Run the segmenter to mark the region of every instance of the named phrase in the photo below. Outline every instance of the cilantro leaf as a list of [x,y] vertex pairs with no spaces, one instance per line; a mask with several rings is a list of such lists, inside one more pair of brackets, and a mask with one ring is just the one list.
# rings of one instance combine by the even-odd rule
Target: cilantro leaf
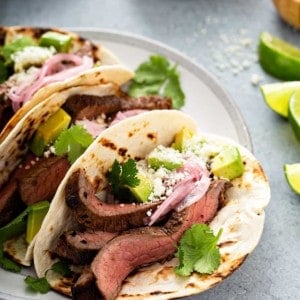
[[176,69],[177,65],[171,66],[169,61],[164,57],[160,55],[151,55],[149,60],[143,63],[136,69],[134,78],[129,86],[128,92],[130,96],[137,97],[148,95],[161,95],[170,97],[172,100],[172,106],[176,109],[180,109],[185,103],[185,96],[180,84],[180,78],[179,74]]
[[3,57],[5,61],[5,64],[8,65],[12,63],[12,54],[13,54],[24,49],[25,47],[29,46],[33,46],[36,44],[32,38],[28,37],[22,37],[18,38],[9,44],[5,45],[1,48],[0,53]]
[[179,275],[185,276],[189,276],[193,271],[203,274],[212,274],[219,266],[221,261],[221,257],[219,249],[217,246],[217,243],[221,234],[222,230],[218,232],[217,236],[214,236],[213,232],[207,225],[203,224],[194,224],[190,229],[185,232],[180,241],[180,244],[177,253],[180,262],[179,266],[175,266],[175,272]]
[[184,104],[185,100],[184,102],[185,97],[184,93],[180,85],[179,77],[177,73],[171,73],[165,85],[164,92],[163,91],[164,96],[170,97],[172,100],[172,102],[173,108],[177,109],[181,108]]
[[158,95],[160,92],[161,87],[162,83],[161,82],[155,83],[150,84],[152,85],[146,85],[143,83],[141,83],[133,81],[130,86],[129,90],[129,94],[133,97],[137,97],[136,98],[146,95]]
[[170,65],[168,61],[165,57],[157,55],[154,55],[150,56],[149,61],[147,61],[141,64],[136,71],[135,80],[136,82],[141,83],[151,83],[162,82],[164,81]]
[[0,266],[4,269],[10,271],[15,272],[17,273],[21,271],[21,266],[20,266],[11,260],[5,257],[3,251],[3,245],[1,245],[0,252]]
[[0,61],[0,84],[4,82],[8,77],[8,72],[6,67],[2,61]]
[[43,294],[48,292],[51,288],[49,283],[48,282],[45,277],[39,278],[34,277],[30,276],[27,276],[24,280],[27,285],[32,289],[37,292],[43,293]]
[[53,264],[50,270],[52,270],[57,273],[67,277],[71,275],[72,273],[69,266],[67,262],[63,261],[58,261],[57,263]]
[[112,189],[113,194],[117,195],[119,193],[120,189],[128,187],[133,187],[137,186],[140,182],[139,178],[137,177],[138,171],[137,169],[135,160],[131,159],[128,159],[125,163],[121,164],[116,160],[114,162],[111,170],[108,174],[108,180],[110,185]]
[[71,164],[75,162],[75,161],[80,155],[84,153],[84,152],[93,141],[92,135],[87,132],[82,126],[78,125],[74,125],[69,128],[62,131],[54,143],[55,153],[60,156],[67,154],[68,155],[68,159]]

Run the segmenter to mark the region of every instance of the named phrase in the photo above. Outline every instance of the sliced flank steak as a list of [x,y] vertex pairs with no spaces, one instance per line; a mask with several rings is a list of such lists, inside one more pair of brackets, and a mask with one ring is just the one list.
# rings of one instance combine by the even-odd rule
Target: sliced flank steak
[[217,212],[219,203],[219,198],[228,187],[228,182],[223,179],[212,184],[210,189],[205,196],[198,201],[181,212],[173,212],[168,222],[163,227],[148,227],[135,229],[125,234],[120,235],[109,242],[101,249],[91,264],[91,269],[96,279],[96,284],[104,299],[115,299],[120,291],[123,280],[134,270],[140,266],[163,260],[174,254],[176,250],[176,246],[184,232],[196,223],[207,223],[214,218]]

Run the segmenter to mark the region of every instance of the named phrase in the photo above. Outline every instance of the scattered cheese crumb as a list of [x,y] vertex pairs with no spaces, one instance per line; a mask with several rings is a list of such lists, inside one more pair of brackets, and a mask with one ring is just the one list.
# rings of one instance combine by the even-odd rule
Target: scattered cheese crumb
[[14,62],[14,66],[15,72],[21,72],[23,71],[30,66],[37,66],[41,65],[48,59],[53,56],[56,51],[54,47],[48,47],[50,48],[45,47],[33,46],[30,46],[26,47],[22,50],[15,53],[11,55],[11,57]]
[[261,76],[260,76],[257,74],[252,74],[251,78],[251,82],[253,86],[257,86],[262,80]]

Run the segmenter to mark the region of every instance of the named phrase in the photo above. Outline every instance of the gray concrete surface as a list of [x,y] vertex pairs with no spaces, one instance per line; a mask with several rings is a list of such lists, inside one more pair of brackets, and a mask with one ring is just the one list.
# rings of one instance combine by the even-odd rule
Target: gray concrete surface
[[[288,123],[274,114],[266,107],[258,87],[251,83],[251,79],[260,78],[260,83],[274,82],[278,81],[265,74],[255,60],[255,50],[260,32],[268,31],[300,46],[300,34],[280,20],[276,13],[271,0],[184,0],[88,0],[55,0],[51,1],[29,0],[0,0],[0,25],[28,25],[74,27],[94,27],[124,31],[155,39],[181,51],[203,65],[218,78],[223,87],[230,93],[236,102],[249,128],[256,156],[262,162],[270,181],[272,192],[272,199],[266,211],[266,221],[263,235],[260,244],[241,267],[221,284],[210,290],[189,299],[300,299],[300,198],[290,190],[285,180],[282,168],[284,163],[300,162],[300,143],[295,137]],[[240,56],[244,62],[244,69],[238,72],[234,59]],[[242,47],[228,50],[227,45]]]

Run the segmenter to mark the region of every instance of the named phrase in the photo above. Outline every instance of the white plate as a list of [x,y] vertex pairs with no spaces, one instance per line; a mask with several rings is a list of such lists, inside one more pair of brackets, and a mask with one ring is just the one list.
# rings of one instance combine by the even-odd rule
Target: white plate
[[[73,29],[72,30],[105,46],[113,52],[124,64],[133,69],[148,58],[150,54],[157,53],[165,56],[174,62],[178,63],[178,69],[181,75],[181,83],[186,96],[186,104],[182,110],[190,115],[197,120],[200,130],[214,133],[230,137],[252,151],[252,146],[250,136],[245,123],[235,103],[214,77],[201,66],[193,62],[187,57],[175,50],[161,43],[143,37],[135,36],[119,32],[103,31],[92,29]],[[8,272],[0,268],[0,299],[50,299],[48,300],[67,299],[51,291],[45,295],[32,293],[27,289],[23,280],[28,271],[23,270],[21,275]]]

